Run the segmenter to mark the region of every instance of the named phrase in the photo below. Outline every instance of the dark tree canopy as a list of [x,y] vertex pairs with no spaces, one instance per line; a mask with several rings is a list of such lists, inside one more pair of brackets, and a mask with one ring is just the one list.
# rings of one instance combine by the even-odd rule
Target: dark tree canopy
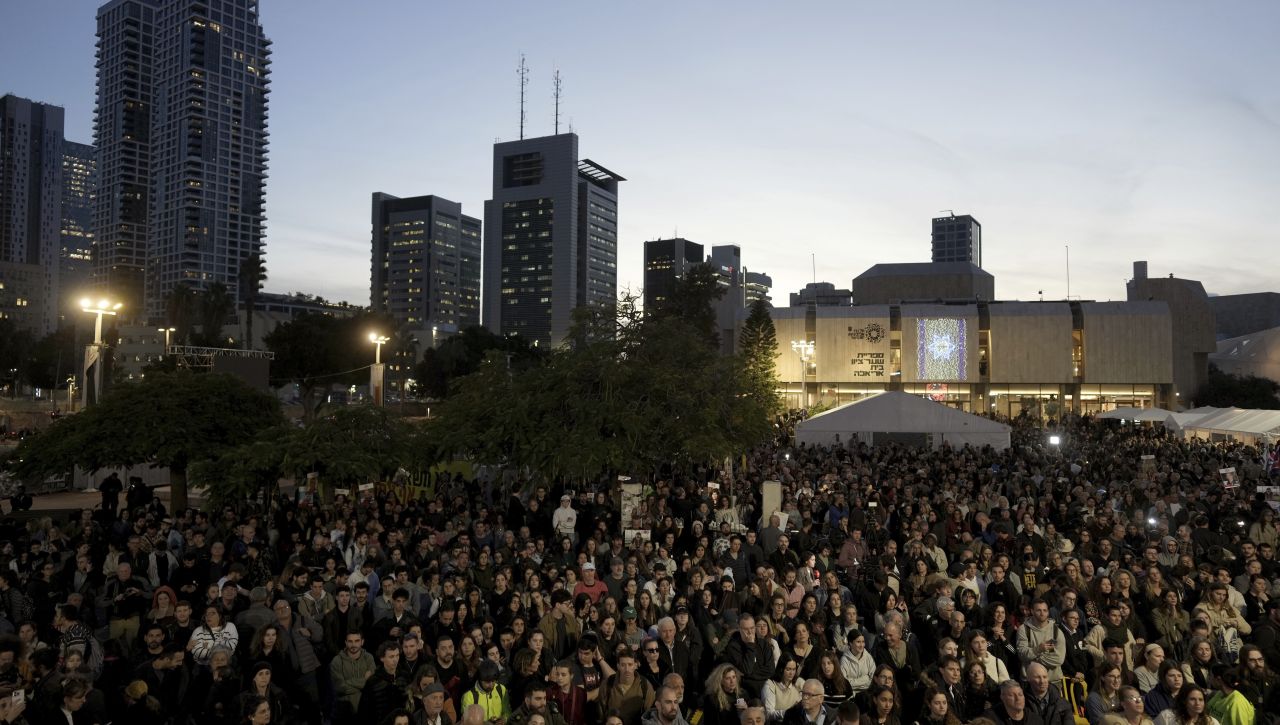
[[1194,397],[1196,406],[1231,407],[1258,409],[1280,409],[1280,383],[1269,379],[1255,376],[1242,376],[1223,372],[1216,365],[1210,365],[1207,380]]
[[99,404],[56,422],[41,433],[23,441],[15,453],[17,473],[24,476],[43,476],[64,473],[76,465],[92,471],[106,467],[148,465],[170,468],[172,485],[171,498],[174,508],[186,508],[186,469],[196,461],[215,458],[232,448],[253,440],[261,431],[283,423],[279,405],[274,396],[255,390],[235,377],[219,374],[178,373],[153,375],[114,387]]

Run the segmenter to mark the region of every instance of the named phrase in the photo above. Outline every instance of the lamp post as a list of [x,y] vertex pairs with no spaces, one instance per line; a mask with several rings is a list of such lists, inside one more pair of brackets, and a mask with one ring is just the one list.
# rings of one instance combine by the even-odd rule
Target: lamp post
[[380,354],[382,345],[389,342],[390,338],[372,331],[369,335],[369,341],[375,345],[375,362],[371,369],[370,393],[375,405],[383,406],[383,390],[384,366],[381,362]]
[[793,340],[791,344],[793,351],[797,353],[800,359],[801,365],[801,406],[806,408],[809,407],[809,399],[806,380],[808,373],[808,364],[813,355],[815,346],[813,341]]
[[89,298],[85,298],[80,301],[81,310],[95,315],[94,343],[86,347],[84,370],[85,385],[83,402],[84,408],[99,401],[102,393],[102,370],[104,359],[102,334],[103,316],[116,316],[123,305],[105,298],[95,301]]
[[162,355],[162,360],[167,353],[170,344],[170,337],[172,333],[176,331],[176,327],[168,327],[166,328],[158,328],[157,331],[163,333],[165,337],[164,352]]

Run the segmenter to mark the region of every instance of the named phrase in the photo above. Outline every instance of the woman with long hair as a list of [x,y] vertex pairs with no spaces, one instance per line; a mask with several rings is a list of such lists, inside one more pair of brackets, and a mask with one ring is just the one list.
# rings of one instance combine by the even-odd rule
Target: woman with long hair
[[788,709],[800,703],[802,695],[800,672],[800,664],[792,654],[784,652],[775,667],[773,675],[763,686],[761,696],[768,718],[772,721],[781,721]]
[[863,720],[864,725],[901,725],[897,712],[899,705],[899,699],[894,689],[881,685],[877,685],[868,692],[870,709],[864,711]]
[[1020,671],[1021,663],[1016,647],[1016,630],[1010,621],[1008,611],[1004,604],[998,602],[988,606],[985,615],[985,633],[990,653],[1001,660],[1005,664],[1007,672]]
[[473,680],[479,667],[481,656],[474,639],[469,635],[460,637],[457,654],[457,658],[465,672],[467,679]]
[[704,715],[703,722],[707,725],[737,725],[740,721],[740,711],[745,708],[748,695],[740,688],[740,674],[732,664],[722,663],[714,668],[706,680],[702,706]]
[[818,667],[817,678],[824,684],[824,703],[834,709],[840,706],[854,694],[839,665],[837,655],[833,652],[825,652],[818,658]]
[[1102,720],[1107,725],[1153,725],[1151,718],[1144,711],[1143,699],[1137,688],[1127,685],[1120,688],[1118,693],[1120,705],[1118,712],[1106,714]]
[[1187,648],[1187,658],[1182,667],[1185,682],[1183,686],[1195,685],[1204,691],[1206,697],[1210,699],[1216,691],[1216,686],[1213,680],[1212,669],[1218,662],[1212,643],[1203,637],[1196,636],[1192,638]]
[[1096,679],[1085,704],[1085,715],[1091,725],[1102,725],[1106,716],[1119,710],[1120,706],[1120,691],[1123,679],[1123,672],[1121,667],[1109,663],[1105,663],[1096,670]]
[[800,664],[801,671],[800,675],[802,679],[808,679],[815,676],[818,670],[818,659],[822,650],[812,641],[810,627],[806,622],[796,621],[791,628],[789,642],[782,650],[795,657]]
[[173,589],[168,586],[160,586],[153,592],[151,607],[146,616],[146,621],[158,624],[165,628],[167,633],[172,636],[170,629],[173,619],[177,601],[177,596]]
[[1165,648],[1172,659],[1181,659],[1183,644],[1188,633],[1190,624],[1189,615],[1182,605],[1179,592],[1172,588],[1164,588],[1159,604],[1151,612],[1152,626],[1157,637],[1156,642]]
[[649,591],[643,589],[637,594],[636,603],[637,622],[642,629],[647,629],[657,623],[661,616],[657,608]]
[[1155,719],[1155,725],[1220,725],[1218,720],[1207,712],[1207,704],[1208,700],[1204,690],[1196,684],[1185,684],[1180,691],[1174,702],[1173,707],[1162,712]]
[[786,598],[781,594],[777,594],[770,597],[768,610],[763,618],[768,622],[771,634],[780,645],[789,644],[788,619],[786,612]]
[[849,685],[852,696],[857,696],[869,689],[872,683],[872,677],[875,671],[876,665],[866,646],[866,636],[860,629],[854,629],[847,635],[848,651],[841,657],[840,666],[841,671]]
[[999,700],[998,687],[992,679],[988,677],[986,668],[979,662],[974,661],[966,665],[963,685],[965,695],[963,701],[963,711],[955,714],[964,722],[968,722],[980,716]]
[[924,694],[922,707],[919,718],[915,721],[915,725],[960,725],[961,721],[956,713],[952,712],[946,694],[937,688],[930,688]]
[[1009,678],[1009,671],[1004,661],[990,654],[986,635],[981,631],[974,631],[964,645],[964,661],[966,665],[973,663],[979,663],[984,667],[988,680],[995,682],[1003,682]]
[[[249,663],[267,662],[271,665],[273,679],[278,682],[290,683],[296,674],[292,668],[287,650],[287,636],[278,623],[272,622],[257,629],[250,642],[247,659]],[[255,673],[251,670],[245,674],[251,678]]]

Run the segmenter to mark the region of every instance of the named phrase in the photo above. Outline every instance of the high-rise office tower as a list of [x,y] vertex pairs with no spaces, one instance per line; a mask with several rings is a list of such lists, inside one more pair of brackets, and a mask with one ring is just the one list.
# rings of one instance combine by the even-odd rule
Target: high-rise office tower
[[703,245],[681,238],[674,238],[644,242],[644,277],[643,302],[645,311],[651,311],[667,299],[673,293],[675,286],[693,266],[703,263]]
[[98,103],[95,141],[99,152],[99,195],[95,213],[94,280],[97,287],[124,300],[127,315],[163,318],[168,295],[178,283],[202,290],[219,281],[237,295],[240,263],[253,253],[261,253],[267,140],[267,104],[270,45],[259,22],[257,0],[111,0],[98,10]]
[[0,317],[12,318],[19,327],[43,335],[53,332],[57,325],[59,284],[59,237],[61,228],[63,109],[10,95],[0,96]]
[[372,272],[371,305],[373,310],[390,314],[400,324],[419,329],[436,329],[440,332],[453,332],[480,324],[481,220],[463,214],[459,203],[434,196],[402,198],[378,192],[372,195]]
[[764,273],[745,271],[745,306],[749,308],[758,300],[762,300],[767,304],[771,304],[770,292],[772,285],[772,278]]
[[97,181],[95,151],[92,145],[63,141],[62,174],[60,302],[61,311],[64,316],[75,310],[76,299],[87,289],[91,273],[91,257],[93,238],[93,215]]
[[494,144],[493,198],[485,202],[484,283],[483,323],[492,331],[504,336],[517,334],[541,345],[559,344],[568,332],[574,307],[615,301],[617,289],[617,183],[626,179],[578,155],[578,136],[570,133]]
[[982,262],[982,236],[980,223],[970,215],[952,216],[940,217],[932,219],[932,262],[969,262],[981,268]]

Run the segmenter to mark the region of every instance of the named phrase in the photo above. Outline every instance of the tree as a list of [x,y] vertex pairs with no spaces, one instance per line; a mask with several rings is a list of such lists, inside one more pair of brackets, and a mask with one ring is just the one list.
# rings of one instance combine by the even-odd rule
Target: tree
[[[751,305],[747,319],[744,323],[739,341],[739,351],[748,374],[753,378],[753,384],[773,389],[776,377],[777,340],[775,328],[771,318],[769,305],[764,299],[757,299]],[[775,396],[775,408],[782,404]]]
[[1196,406],[1231,407],[1258,409],[1280,409],[1280,383],[1269,379],[1250,375],[1244,376],[1222,372],[1216,365],[1210,364],[1207,379],[1195,396]]
[[198,307],[201,329],[196,341],[198,345],[210,347],[226,347],[226,340],[221,332],[228,318],[234,313],[236,305],[225,285],[220,282],[214,282],[200,295]]
[[288,381],[298,385],[305,421],[313,421],[324,403],[322,393],[335,383],[357,384],[368,380],[368,369],[373,360],[373,350],[368,340],[368,333],[373,330],[394,330],[394,324],[383,315],[363,314],[348,318],[340,318],[320,313],[304,313],[291,321],[279,325],[263,339],[267,348],[276,354],[272,367],[272,380]]
[[170,292],[166,299],[166,315],[169,326],[174,327],[175,331],[171,337],[171,343],[177,345],[185,345],[190,343],[197,315],[198,300],[195,292],[188,284],[177,284]]
[[245,333],[242,348],[248,350],[254,348],[253,325],[253,317],[256,307],[256,302],[266,278],[266,271],[261,254],[255,252],[251,254],[242,261],[239,271],[239,296],[245,310]]
[[439,457],[466,455],[480,461],[526,467],[547,477],[570,477],[583,481],[619,472],[649,476],[668,464],[685,470],[741,452],[765,439],[772,432],[768,417],[777,401],[772,379],[765,385],[753,378],[740,355],[720,356],[714,337],[713,291],[706,286],[706,277],[684,280],[695,287],[681,297],[694,306],[638,315],[633,297],[625,296],[616,304],[577,311],[568,338],[572,343],[557,348],[540,363],[523,370],[509,369],[504,355],[492,351],[476,373],[459,379],[455,394],[445,401],[431,427],[431,438]]
[[67,377],[78,373],[77,364],[79,357],[75,329],[69,325],[61,327],[55,332],[44,337],[35,343],[27,369],[29,382],[34,386],[52,389],[65,386]]
[[649,314],[654,317],[684,319],[713,349],[719,346],[719,336],[715,304],[726,292],[720,283],[722,279],[709,262],[692,266],[678,282],[670,295]]
[[284,423],[277,399],[254,389],[231,375],[186,373],[152,375],[114,388],[100,402],[78,414],[59,420],[37,435],[23,441],[15,452],[17,471],[21,476],[45,476],[65,472],[75,465],[93,471],[106,467],[125,467],[146,464],[170,469],[172,508],[181,509],[187,507],[187,470],[195,462],[216,458],[231,449],[253,440],[259,432]]
[[503,337],[495,334],[480,326],[473,326],[462,330],[459,334],[448,337],[436,347],[426,350],[422,360],[416,367],[415,376],[420,394],[440,401],[449,395],[454,381],[476,372],[491,351],[499,353],[514,369],[523,370],[545,357],[545,350],[531,346],[528,340],[519,336]]

